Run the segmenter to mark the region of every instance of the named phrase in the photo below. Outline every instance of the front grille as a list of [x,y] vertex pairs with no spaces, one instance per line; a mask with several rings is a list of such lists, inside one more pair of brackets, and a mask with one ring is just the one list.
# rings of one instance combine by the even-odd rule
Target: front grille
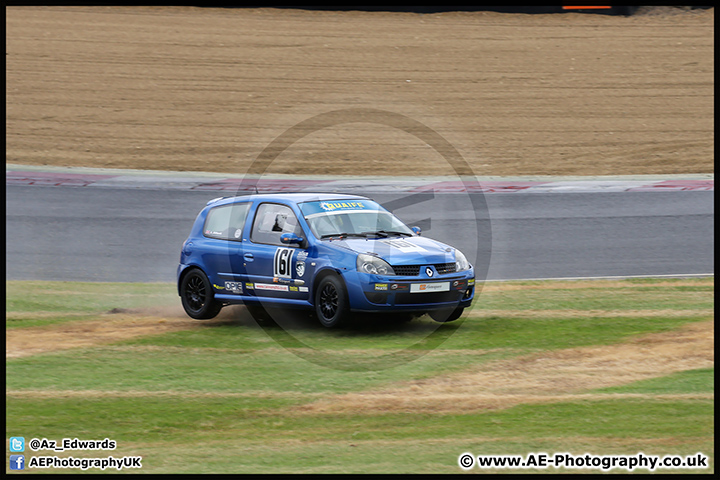
[[421,266],[419,265],[401,265],[397,266],[392,266],[395,273],[395,275],[406,276],[415,276],[419,275],[419,273]]
[[428,304],[437,303],[456,302],[460,300],[462,293],[455,290],[447,292],[412,293],[395,293],[395,305],[408,304]]
[[[392,267],[396,275],[403,276],[418,276],[420,272],[422,265],[393,265]],[[456,263],[452,262],[453,263],[449,263],[435,264],[433,265],[438,274],[442,275],[456,272]]]
[[[459,302],[461,299],[468,298],[463,291],[452,290],[448,292],[408,293],[410,292],[396,292],[394,295],[394,300],[393,304],[398,305],[404,305],[415,304],[419,305],[440,303]],[[384,292],[363,292],[370,303],[383,305],[388,303],[388,293]]]
[[453,273],[456,271],[456,262],[451,262],[453,263],[435,264],[434,266],[438,273],[442,275],[442,274]]

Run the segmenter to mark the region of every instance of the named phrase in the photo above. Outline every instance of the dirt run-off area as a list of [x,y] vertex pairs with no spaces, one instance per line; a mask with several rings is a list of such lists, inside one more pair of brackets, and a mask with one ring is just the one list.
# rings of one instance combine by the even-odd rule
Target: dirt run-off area
[[[100,319],[84,320],[77,320],[57,325],[11,329],[6,329],[6,359],[77,348],[91,347],[137,337],[197,328],[200,323],[184,315],[180,308],[158,308],[157,309],[131,310],[105,313]],[[210,321],[209,325],[218,324]]]
[[[630,17],[580,14],[531,15],[478,12],[417,13],[185,7],[6,7],[6,162],[17,164],[245,173],[264,147],[290,127],[313,116],[340,109],[377,109],[407,116],[440,134],[464,157],[474,175],[588,175],[713,173],[714,149],[714,9],[694,10],[649,6]],[[412,134],[380,123],[368,123],[358,111],[339,117],[336,124],[297,139],[270,167],[267,173],[358,175],[452,175],[441,154]]]

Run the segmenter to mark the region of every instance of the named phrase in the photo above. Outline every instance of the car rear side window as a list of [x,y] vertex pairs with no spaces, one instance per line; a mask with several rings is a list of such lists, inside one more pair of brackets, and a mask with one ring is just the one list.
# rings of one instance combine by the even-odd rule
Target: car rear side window
[[204,236],[214,238],[236,241],[241,241],[243,232],[242,230],[249,210],[250,203],[246,202],[217,207],[210,210],[207,216],[203,232]]
[[290,207],[284,205],[269,203],[264,203],[259,206],[254,220],[251,235],[251,240],[256,243],[268,244],[281,246],[284,245],[280,240],[281,235],[287,233],[294,233],[302,238],[303,234],[302,229],[298,223],[297,218]]

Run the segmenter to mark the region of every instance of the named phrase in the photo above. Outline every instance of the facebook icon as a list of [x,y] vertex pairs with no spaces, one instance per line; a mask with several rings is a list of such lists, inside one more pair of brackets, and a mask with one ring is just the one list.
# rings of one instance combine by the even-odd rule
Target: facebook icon
[[10,470],[24,470],[24,464],[25,462],[24,455],[10,455]]

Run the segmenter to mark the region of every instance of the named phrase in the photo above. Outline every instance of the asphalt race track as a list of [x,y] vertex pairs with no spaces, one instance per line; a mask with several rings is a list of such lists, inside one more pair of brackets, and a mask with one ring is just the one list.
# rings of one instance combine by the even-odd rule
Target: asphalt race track
[[[605,192],[586,192],[484,194],[489,211],[474,216],[466,194],[443,192],[407,202],[408,194],[376,193],[371,196],[380,203],[404,206],[393,211],[410,225],[421,224],[424,235],[446,242],[463,250],[469,257],[489,261],[487,280],[581,277],[714,274],[714,191],[679,191]],[[208,200],[228,193],[224,192],[175,189],[17,185],[6,184],[6,279],[13,280],[139,282],[173,282],[180,249],[196,215]],[[477,240],[478,225],[487,236],[480,244]]]

